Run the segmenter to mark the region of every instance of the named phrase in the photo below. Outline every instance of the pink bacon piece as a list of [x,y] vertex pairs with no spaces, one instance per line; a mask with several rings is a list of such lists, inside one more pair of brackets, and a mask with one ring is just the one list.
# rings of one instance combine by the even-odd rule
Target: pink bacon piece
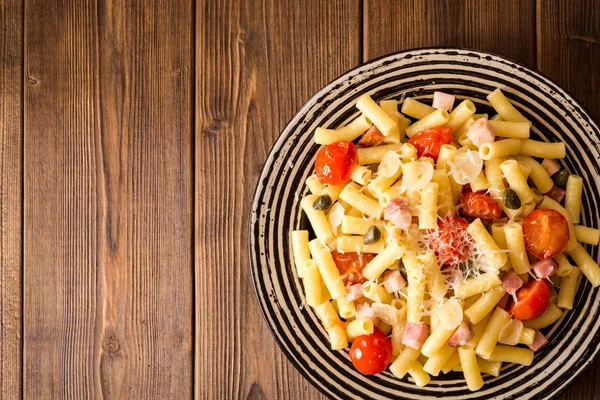
[[374,311],[370,306],[368,303],[362,303],[357,306],[357,309],[356,314],[357,318],[369,318],[374,322],[372,323],[376,324],[379,322],[379,318],[376,316]]
[[465,345],[469,340],[471,340],[474,335],[469,326],[464,320],[459,326],[455,332],[450,338],[447,342],[448,345],[453,347]]
[[397,227],[404,230],[408,229],[412,221],[412,217],[409,210],[408,204],[405,200],[401,199],[392,199],[386,206],[384,210],[384,218],[393,223]]
[[405,287],[407,283],[403,277],[398,269],[393,270],[389,270],[385,272],[384,276],[383,285],[386,291],[391,294],[400,292],[401,289]]
[[429,335],[429,330],[428,326],[423,323],[415,323],[407,322],[403,333],[402,340],[403,344],[416,350],[417,349],[421,348],[424,343]]
[[503,275],[502,280],[502,285],[508,294],[513,295],[516,291],[522,287],[523,282],[519,276],[513,271],[509,271]]
[[355,301],[363,297],[362,289],[362,285],[360,284],[355,284],[353,285],[345,287],[347,292],[345,296],[346,300],[350,302]]
[[495,138],[495,130],[488,120],[484,118],[482,118],[475,121],[471,126],[467,132],[467,137],[472,141],[475,146],[479,147],[483,144],[493,142]]
[[546,344],[548,343],[548,342],[547,338],[541,333],[542,332],[536,331],[534,342],[530,345],[527,346],[534,352],[538,350]]
[[546,195],[558,202],[560,203],[566,195],[566,191],[558,186],[554,185],[551,190],[546,193]]
[[505,293],[504,295],[498,303],[497,306],[499,308],[506,309],[506,307],[508,303],[509,297],[510,297],[508,293]]
[[550,277],[555,273],[558,268],[558,264],[554,260],[550,258],[551,259],[538,260],[532,265],[532,269],[537,277],[541,279]]
[[436,109],[452,110],[453,105],[455,100],[454,96],[443,92],[439,92],[435,91],[433,96],[433,100],[432,107]]

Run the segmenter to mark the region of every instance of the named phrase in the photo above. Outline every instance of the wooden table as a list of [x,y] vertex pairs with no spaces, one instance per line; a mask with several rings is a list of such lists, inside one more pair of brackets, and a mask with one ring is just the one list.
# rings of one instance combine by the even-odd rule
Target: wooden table
[[[246,246],[248,213],[253,191],[268,151],[291,116],[318,89],[343,72],[367,60],[402,49],[437,45],[468,46],[512,57],[547,74],[569,89],[599,120],[600,2],[591,0],[546,0],[348,1],[73,0],[1,0],[0,5],[0,149],[1,168],[0,371],[1,398],[190,398],[315,399],[323,397],[300,376],[277,348],[263,321],[251,285]],[[596,363],[561,399],[591,399],[600,398],[600,363]]]

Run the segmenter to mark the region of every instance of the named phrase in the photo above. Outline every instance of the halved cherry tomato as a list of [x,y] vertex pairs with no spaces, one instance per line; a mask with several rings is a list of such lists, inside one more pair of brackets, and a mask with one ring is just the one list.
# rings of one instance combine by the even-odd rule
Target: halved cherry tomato
[[544,313],[550,301],[551,294],[550,287],[547,281],[542,279],[540,280],[530,279],[527,283],[516,292],[517,301],[515,304],[514,300],[511,300],[507,310],[512,314],[513,318],[524,321],[533,319]]
[[549,209],[537,209],[528,214],[523,221],[522,226],[525,244],[528,251],[536,257],[540,259],[547,259],[555,256],[561,253],[566,247],[570,237],[569,226],[565,217],[557,211]]
[[374,255],[369,253],[363,253],[349,252],[343,253],[335,251],[331,254],[343,280],[345,285],[351,284],[364,283],[367,279],[362,274],[362,270],[374,257]]
[[318,153],[315,166],[316,174],[320,182],[324,184],[338,185],[347,182],[357,162],[358,154],[354,145],[350,142],[336,142],[323,147]]
[[408,142],[416,147],[418,156],[424,156],[433,158],[435,161],[438,158],[441,146],[445,144],[449,144],[452,140],[452,128],[437,127],[435,128],[427,129],[414,135]]
[[383,334],[378,328],[374,328],[374,332],[369,335],[361,335],[354,339],[349,353],[353,366],[361,373],[367,375],[375,374],[383,371],[387,368],[391,361],[392,355],[392,345],[390,339]]
[[363,147],[370,147],[378,145],[383,142],[385,137],[374,124],[367,132],[363,134],[361,138],[356,145]]
[[496,201],[488,194],[484,192],[474,192],[466,191],[462,193],[460,201],[461,206],[460,210],[460,214],[466,217],[475,218],[479,218],[483,220],[493,220],[501,217],[502,211]]
[[438,219],[438,230],[429,232],[427,236],[427,241],[428,247],[435,251],[437,258],[441,264],[451,264],[456,265],[462,262],[469,257],[470,251],[469,235],[465,232],[470,223],[463,218],[451,216],[446,218]]

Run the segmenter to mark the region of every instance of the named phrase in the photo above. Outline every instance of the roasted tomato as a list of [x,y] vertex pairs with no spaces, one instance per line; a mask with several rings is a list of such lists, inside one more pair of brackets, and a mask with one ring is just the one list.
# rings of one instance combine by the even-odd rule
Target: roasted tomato
[[357,145],[363,147],[370,147],[378,145],[383,142],[385,137],[374,124],[366,133],[365,132],[359,141],[358,141]]
[[511,299],[507,310],[512,314],[513,318],[524,321],[533,319],[544,313],[550,301],[551,294],[550,287],[547,281],[543,279],[538,280],[530,279],[527,283],[516,292],[517,301],[516,303]]
[[368,375],[375,374],[383,371],[387,368],[391,361],[392,355],[392,345],[390,339],[383,334],[378,328],[374,328],[374,332],[369,335],[361,335],[354,339],[350,351],[350,358],[354,367],[363,374]]
[[334,250],[333,255],[334,261],[341,275],[345,285],[351,284],[364,283],[367,279],[362,274],[362,270],[374,257],[374,255],[369,253],[362,253],[350,252],[342,253]]
[[496,201],[488,194],[484,192],[476,192],[466,191],[462,193],[460,201],[460,214],[466,217],[473,218],[479,218],[486,221],[497,219],[501,217],[502,211]]
[[449,144],[452,140],[452,128],[437,127],[435,128],[427,129],[418,133],[411,137],[408,143],[412,144],[417,150],[418,156],[424,156],[433,158],[435,161],[438,158],[441,146],[445,144]]
[[429,248],[435,251],[438,261],[442,264],[451,264],[456,265],[466,260],[470,256],[471,243],[469,236],[466,230],[469,224],[464,218],[452,216],[438,220],[438,231],[429,231],[426,236],[426,241]]
[[336,142],[323,147],[318,153],[315,166],[316,174],[320,182],[324,184],[338,185],[347,182],[357,162],[358,154],[354,145],[349,142]]
[[557,211],[549,209],[537,209],[528,214],[523,221],[522,225],[525,244],[528,251],[536,257],[540,259],[547,259],[555,256],[561,253],[566,247],[570,238],[569,226],[565,217]]

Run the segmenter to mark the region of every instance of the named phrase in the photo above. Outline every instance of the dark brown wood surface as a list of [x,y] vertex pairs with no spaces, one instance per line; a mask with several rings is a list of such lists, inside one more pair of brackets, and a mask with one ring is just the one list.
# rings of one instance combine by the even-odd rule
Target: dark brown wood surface
[[[110,0],[0,0],[0,233],[0,398],[87,398],[323,399],[284,358],[262,320],[250,279],[246,242],[248,213],[253,191],[268,151],[291,116],[319,88],[348,69],[379,56],[408,48],[440,45],[473,47],[511,57],[546,73],[568,89],[599,119],[600,10],[599,0],[492,0],[485,2],[474,0],[353,0],[285,2],[275,1],[150,0],[142,2]],[[560,399],[600,399],[600,366],[597,361]]]

